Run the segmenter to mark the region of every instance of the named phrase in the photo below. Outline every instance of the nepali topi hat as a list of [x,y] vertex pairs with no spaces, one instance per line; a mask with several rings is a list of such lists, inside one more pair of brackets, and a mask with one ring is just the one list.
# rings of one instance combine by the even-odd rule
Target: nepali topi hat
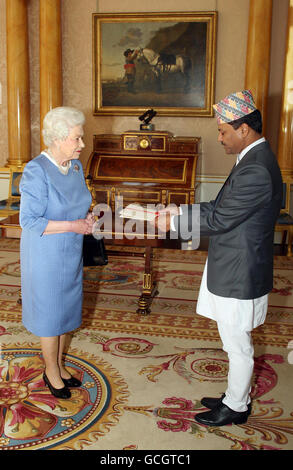
[[215,111],[218,124],[227,123],[234,121],[243,117],[251,113],[257,109],[251,92],[250,90],[244,90],[244,91],[232,93],[213,106]]

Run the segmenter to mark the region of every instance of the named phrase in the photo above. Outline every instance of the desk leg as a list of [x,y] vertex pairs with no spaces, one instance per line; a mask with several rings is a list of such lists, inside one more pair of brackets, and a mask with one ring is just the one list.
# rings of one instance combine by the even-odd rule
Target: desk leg
[[145,254],[145,271],[143,277],[143,284],[142,293],[139,299],[137,313],[144,315],[147,315],[151,313],[150,306],[151,302],[153,298],[158,292],[155,284],[153,280],[152,268],[151,264],[152,258],[152,247],[146,247]]

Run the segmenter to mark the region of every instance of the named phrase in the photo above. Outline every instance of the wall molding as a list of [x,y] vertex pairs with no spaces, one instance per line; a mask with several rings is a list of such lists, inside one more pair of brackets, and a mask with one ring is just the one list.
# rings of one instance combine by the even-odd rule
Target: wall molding
[[196,191],[195,198],[196,202],[206,202],[214,199],[218,193],[222,186],[226,180],[227,176],[219,175],[201,174],[196,175]]

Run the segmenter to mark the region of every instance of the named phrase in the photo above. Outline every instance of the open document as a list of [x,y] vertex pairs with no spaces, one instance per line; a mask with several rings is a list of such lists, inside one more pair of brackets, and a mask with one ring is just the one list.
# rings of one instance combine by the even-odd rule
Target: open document
[[158,215],[158,211],[143,207],[138,204],[129,204],[129,205],[120,211],[120,217],[124,218],[140,220],[153,221],[156,217]]

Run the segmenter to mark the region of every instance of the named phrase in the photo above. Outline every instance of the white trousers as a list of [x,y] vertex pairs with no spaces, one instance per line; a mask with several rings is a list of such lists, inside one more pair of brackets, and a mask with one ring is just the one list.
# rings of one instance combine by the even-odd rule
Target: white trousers
[[247,406],[250,402],[250,396],[251,382],[254,366],[254,349],[251,335],[251,331],[245,331],[235,328],[235,326],[224,323],[218,322],[218,329],[223,345],[223,349],[228,355],[229,362],[228,385],[223,402],[226,405],[233,410],[236,411],[242,412],[247,410]]

